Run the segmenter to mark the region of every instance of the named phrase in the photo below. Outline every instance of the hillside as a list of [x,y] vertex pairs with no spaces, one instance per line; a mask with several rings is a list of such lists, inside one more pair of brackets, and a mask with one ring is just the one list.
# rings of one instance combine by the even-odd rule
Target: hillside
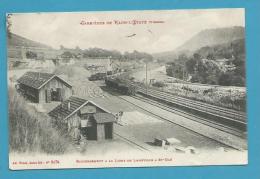
[[33,41],[34,40],[30,40],[21,36],[17,35],[13,33],[11,33],[8,37],[8,44],[9,48],[11,46],[19,46],[36,48],[53,49],[51,47],[41,43]]
[[210,46],[227,43],[238,39],[243,39],[245,35],[245,31],[244,27],[236,26],[234,27],[221,28],[213,29],[207,29],[200,32],[184,43],[184,44],[172,51],[164,52],[156,54],[154,54],[154,57],[159,59],[162,60],[171,61],[181,54],[184,53],[189,56],[193,54],[193,52],[203,47]]
[[214,84],[228,86],[245,86],[245,39],[237,39],[227,43],[210,46],[206,46],[196,50],[192,56],[180,55],[172,62],[168,63],[166,71],[168,75],[177,78],[184,79],[183,72],[187,73],[186,78],[189,77],[190,82],[195,82],[209,84]]
[[212,46],[218,44],[223,44],[228,42],[233,41],[237,39],[241,39],[244,38],[244,27],[232,27],[230,28],[226,28],[210,29],[204,30],[200,32],[192,38],[176,49],[177,51],[188,50],[193,51],[198,49],[204,46]]

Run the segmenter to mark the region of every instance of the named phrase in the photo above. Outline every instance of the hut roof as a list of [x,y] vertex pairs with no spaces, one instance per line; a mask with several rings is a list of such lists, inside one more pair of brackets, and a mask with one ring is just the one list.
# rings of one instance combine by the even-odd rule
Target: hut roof
[[[82,107],[86,104],[87,101],[84,99],[79,98],[77,97],[71,96],[71,97],[63,102],[58,106],[48,113],[50,117],[57,118],[66,119],[70,116],[76,112]],[[70,108],[68,108],[68,103],[70,103]]]
[[66,86],[73,87],[70,84],[54,74],[50,73],[33,72],[29,71],[31,72],[26,72],[23,76],[18,79],[17,82],[36,89],[40,89],[41,88],[47,83],[54,78],[57,78],[62,81],[66,84],[68,85]]
[[[111,120],[111,116],[107,115],[110,114],[113,116],[108,110],[107,110],[91,101],[74,96],[71,96],[71,97],[63,102],[58,106],[48,113],[49,115],[50,116],[54,118],[60,118],[61,120],[65,120],[77,112],[83,107],[87,104],[90,103],[95,106],[101,109],[105,112],[106,116],[105,114],[104,116],[98,115],[95,117],[99,119],[95,119],[99,121],[100,121],[101,117],[104,117],[104,120],[107,121]],[[68,103],[70,103],[70,108],[68,108]],[[101,122],[96,122],[99,123]]]

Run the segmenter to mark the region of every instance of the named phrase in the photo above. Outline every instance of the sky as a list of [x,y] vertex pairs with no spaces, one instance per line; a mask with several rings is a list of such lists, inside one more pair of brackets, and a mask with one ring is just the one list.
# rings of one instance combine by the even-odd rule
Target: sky
[[[11,31],[16,34],[35,41],[43,43],[57,49],[62,45],[68,48],[74,48],[77,46],[83,49],[97,47],[112,50],[118,50],[122,52],[136,50],[151,53],[155,53],[174,50],[188,40],[193,36],[203,30],[207,29],[236,26],[245,26],[244,9],[235,8],[237,9],[218,9],[196,10],[165,10],[135,11],[110,11],[88,12],[46,13],[17,13],[13,14],[10,20],[12,24]],[[127,24],[117,24],[116,21],[123,21]],[[141,23],[133,25],[135,20]],[[92,21],[92,25],[86,24]]]

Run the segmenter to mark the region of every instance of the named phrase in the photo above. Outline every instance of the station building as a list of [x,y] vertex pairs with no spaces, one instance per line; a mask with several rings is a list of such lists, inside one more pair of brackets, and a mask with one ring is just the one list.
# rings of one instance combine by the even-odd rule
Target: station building
[[49,115],[58,126],[63,126],[62,128],[66,130],[73,137],[75,137],[75,131],[80,131],[81,136],[88,140],[98,140],[113,139],[113,125],[116,120],[115,116],[112,113],[100,106],[91,101],[73,96],[70,97],[70,98],[63,102],[58,106],[48,113]]
[[54,74],[49,73],[33,72],[26,72],[24,75],[17,80],[17,87],[20,92],[28,99],[33,102],[38,103],[48,103],[52,101],[63,101],[72,96],[72,85],[71,85],[67,82]]

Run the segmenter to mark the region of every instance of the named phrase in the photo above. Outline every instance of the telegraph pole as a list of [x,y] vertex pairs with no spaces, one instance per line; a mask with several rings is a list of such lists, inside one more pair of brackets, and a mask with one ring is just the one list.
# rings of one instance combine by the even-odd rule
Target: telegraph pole
[[146,94],[147,96],[148,87],[148,83],[147,79],[148,81],[147,76],[147,62],[145,63],[146,65]]

